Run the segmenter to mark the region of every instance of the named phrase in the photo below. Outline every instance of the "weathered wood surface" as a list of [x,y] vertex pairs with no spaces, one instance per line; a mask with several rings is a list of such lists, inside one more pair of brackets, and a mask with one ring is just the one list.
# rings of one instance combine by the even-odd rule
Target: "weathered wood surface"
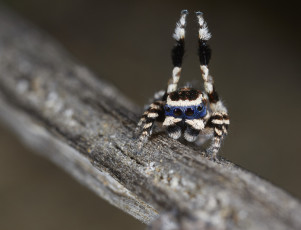
[[152,222],[151,229],[301,229],[301,206],[299,201],[280,189],[250,173],[224,160],[219,163],[212,162],[201,155],[200,151],[170,139],[163,133],[157,133],[141,152],[137,151],[134,132],[139,113],[137,108],[115,89],[103,81],[98,79],[90,72],[71,58],[58,44],[26,22],[2,8],[0,12],[0,118],[20,135],[23,141],[43,155],[51,159],[100,196],[148,225]]

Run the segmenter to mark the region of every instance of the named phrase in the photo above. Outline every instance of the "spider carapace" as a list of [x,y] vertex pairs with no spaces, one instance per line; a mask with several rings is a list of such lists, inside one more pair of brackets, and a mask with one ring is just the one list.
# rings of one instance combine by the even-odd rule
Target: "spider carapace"
[[206,23],[201,12],[196,12],[199,26],[198,42],[199,44],[198,52],[200,63],[201,74],[204,82],[204,92],[197,89],[187,88],[178,88],[178,83],[180,78],[182,62],[184,54],[186,18],[188,14],[188,10],[182,10],[180,19],[177,23],[173,37],[176,43],[172,50],[172,60],[174,67],[172,73],[172,78],[168,81],[168,85],[166,91],[161,91],[155,94],[153,102],[143,114],[138,124],[138,128],[141,132],[139,137],[140,143],[145,143],[148,139],[152,132],[155,122],[161,123],[167,130],[168,136],[174,139],[178,139],[182,136],[189,142],[196,142],[199,146],[211,138],[211,142],[206,151],[212,158],[216,158],[222,142],[227,133],[229,123],[228,111],[220,99],[215,89],[213,79],[209,72],[208,66],[211,55],[211,51],[207,43],[211,36]]

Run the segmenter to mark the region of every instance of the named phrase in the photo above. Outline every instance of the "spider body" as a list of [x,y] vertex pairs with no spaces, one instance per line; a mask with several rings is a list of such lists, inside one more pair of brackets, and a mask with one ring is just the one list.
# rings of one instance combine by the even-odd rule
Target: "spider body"
[[189,142],[197,141],[197,144],[203,144],[206,140],[211,139],[211,143],[207,149],[207,153],[216,158],[222,142],[227,133],[227,130],[230,122],[226,108],[220,100],[213,83],[213,78],[209,74],[208,64],[211,56],[211,51],[207,43],[211,36],[208,30],[207,25],[204,20],[202,12],[196,12],[199,25],[199,48],[198,52],[200,63],[200,67],[204,84],[205,92],[195,89],[186,87],[184,88],[178,88],[178,82],[180,78],[181,68],[184,51],[184,44],[187,10],[181,11],[181,17],[177,25],[173,37],[177,41],[172,51],[172,59],[174,67],[172,73],[172,77],[169,81],[166,91],[161,91],[155,94],[154,101],[144,113],[141,118],[138,124],[138,128],[142,127],[142,131],[139,138],[143,144],[152,133],[155,121],[161,123],[166,129],[169,136],[174,139],[178,139],[182,136]]

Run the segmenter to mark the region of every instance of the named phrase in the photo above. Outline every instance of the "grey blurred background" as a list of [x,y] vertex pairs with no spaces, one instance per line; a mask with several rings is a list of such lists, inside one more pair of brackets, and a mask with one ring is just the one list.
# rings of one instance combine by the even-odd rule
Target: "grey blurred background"
[[[301,124],[300,119],[301,74],[300,55],[301,50],[300,9],[297,1],[201,1],[121,1],[45,0],[3,0],[1,1],[60,41],[67,50],[79,61],[85,64],[98,75],[117,86],[124,94],[141,106],[148,101],[155,91],[164,88],[171,73],[170,51],[173,44],[171,36],[181,9],[189,9],[191,13],[188,19],[187,43],[181,82],[197,81],[201,84],[199,66],[197,55],[197,26],[193,12],[199,10],[203,11],[213,36],[210,42],[213,52],[210,70],[216,81],[217,90],[227,105],[231,116],[230,134],[227,138],[221,152],[222,156],[268,180],[286,190],[296,197],[301,198],[301,155],[300,136]],[[134,219],[108,204],[80,185],[60,169],[46,160],[34,154],[19,142],[14,135],[1,123],[0,128],[0,229],[74,229],[141,229],[145,227]]]

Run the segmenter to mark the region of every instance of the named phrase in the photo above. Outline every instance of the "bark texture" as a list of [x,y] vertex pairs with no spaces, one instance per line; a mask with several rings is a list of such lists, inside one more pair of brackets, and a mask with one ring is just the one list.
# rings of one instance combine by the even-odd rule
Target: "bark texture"
[[301,229],[301,207],[300,202],[285,192],[266,181],[224,160],[217,163],[211,161],[202,155],[200,150],[191,146],[184,145],[167,137],[164,133],[158,132],[146,145],[142,151],[138,151],[134,133],[140,110],[109,84],[97,78],[89,71],[70,57],[59,44],[27,22],[2,7],[0,11],[0,119],[14,129],[24,142],[59,165],[89,188],[108,201],[146,224],[150,224],[151,229],[264,229]]

